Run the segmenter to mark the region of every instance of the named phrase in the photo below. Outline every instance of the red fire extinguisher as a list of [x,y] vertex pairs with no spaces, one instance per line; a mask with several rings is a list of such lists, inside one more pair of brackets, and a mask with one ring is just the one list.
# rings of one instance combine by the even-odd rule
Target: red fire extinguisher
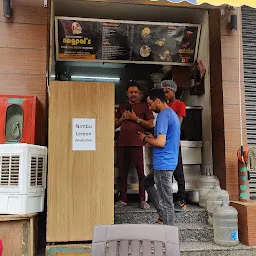
[[0,241],[0,256],[2,256],[3,248],[3,244],[1,239]]

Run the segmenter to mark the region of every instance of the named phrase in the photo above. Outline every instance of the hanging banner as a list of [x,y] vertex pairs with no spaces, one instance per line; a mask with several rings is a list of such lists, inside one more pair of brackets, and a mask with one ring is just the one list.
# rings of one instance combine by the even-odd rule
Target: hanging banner
[[201,25],[187,24],[125,21],[80,18],[60,17],[56,17],[56,59],[60,61],[87,61],[132,63],[155,64],[193,65],[197,55]]

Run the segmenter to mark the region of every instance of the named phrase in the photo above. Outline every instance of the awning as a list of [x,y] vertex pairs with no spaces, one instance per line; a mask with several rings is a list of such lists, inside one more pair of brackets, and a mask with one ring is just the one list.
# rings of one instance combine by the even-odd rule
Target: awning
[[166,0],[173,3],[187,2],[195,5],[208,4],[216,6],[224,5],[228,5],[232,6],[237,7],[244,5],[250,6],[251,7],[255,7],[256,9],[256,0]]

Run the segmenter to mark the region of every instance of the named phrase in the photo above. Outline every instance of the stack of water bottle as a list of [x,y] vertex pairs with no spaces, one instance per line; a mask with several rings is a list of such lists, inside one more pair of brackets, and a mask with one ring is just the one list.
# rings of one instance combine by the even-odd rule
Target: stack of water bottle
[[227,191],[221,189],[219,181],[216,176],[213,176],[208,173],[207,175],[202,175],[199,179],[199,205],[204,208],[208,210],[208,221],[210,225],[213,225],[214,233],[214,243],[224,246],[233,246],[239,244],[238,235],[238,214],[237,210],[233,207],[229,205],[229,195]]

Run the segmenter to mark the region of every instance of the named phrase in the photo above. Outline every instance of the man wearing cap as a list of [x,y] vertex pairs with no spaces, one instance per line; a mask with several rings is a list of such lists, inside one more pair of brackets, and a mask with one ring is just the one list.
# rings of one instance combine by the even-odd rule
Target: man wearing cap
[[[163,88],[166,98],[168,106],[174,110],[178,116],[181,126],[184,117],[186,117],[186,104],[181,101],[176,99],[175,93],[177,90],[177,85],[174,80],[165,80],[161,82],[161,87]],[[178,184],[178,189],[177,196],[175,204],[175,209],[178,210],[184,210],[186,209],[186,205],[185,201],[186,199],[185,182],[183,168],[181,150],[181,146],[180,144],[179,150],[179,154],[178,163],[177,167],[174,172],[174,177]]]

